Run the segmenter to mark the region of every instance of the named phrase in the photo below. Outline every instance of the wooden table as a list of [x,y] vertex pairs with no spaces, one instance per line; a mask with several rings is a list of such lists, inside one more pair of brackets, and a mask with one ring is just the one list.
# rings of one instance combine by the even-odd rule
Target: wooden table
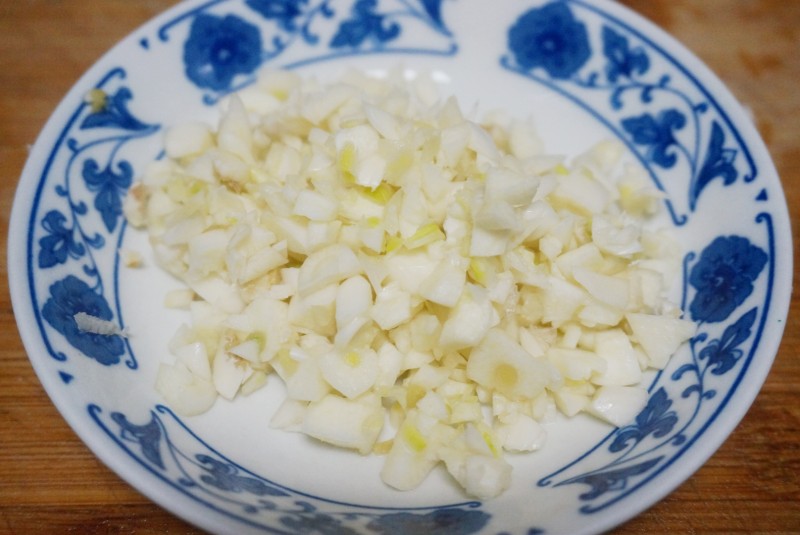
[[[0,285],[0,533],[30,534],[73,533],[195,533],[199,532],[146,499],[98,461],[68,427],[42,389],[28,361],[17,332],[6,282]],[[618,533],[800,532],[800,373],[798,316],[800,300],[795,292],[782,347],[762,391],[740,426],[703,468],[658,505],[618,529]],[[177,2],[173,0],[3,0],[0,4],[0,250],[5,254],[12,197],[30,145],[63,94],[104,51],[139,25]],[[704,60],[725,81],[736,96],[750,109],[779,169],[793,215],[800,207],[800,0],[624,0],[626,4],[668,30]],[[2,279],[7,281],[6,262],[1,261]],[[792,234],[800,236],[795,216]]]

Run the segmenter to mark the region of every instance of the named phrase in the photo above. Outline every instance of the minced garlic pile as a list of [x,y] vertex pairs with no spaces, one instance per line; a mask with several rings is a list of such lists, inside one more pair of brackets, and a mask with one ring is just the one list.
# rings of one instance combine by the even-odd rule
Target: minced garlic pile
[[166,296],[169,306],[187,306],[192,320],[169,343],[174,360],[160,367],[156,388],[173,408],[184,415],[203,413],[221,396],[230,400],[260,388],[273,373],[286,384],[287,397],[270,424],[346,448],[386,455],[381,478],[395,489],[414,489],[440,461],[471,496],[495,497],[509,486],[511,470],[502,451],[531,451],[543,446],[545,421],[559,411],[570,417],[584,411],[616,425],[626,425],[643,407],[648,396],[640,384],[643,370],[661,367],[695,329],[663,295],[679,264],[679,251],[667,233],[647,230],[643,224],[658,208],[659,196],[638,167],[621,165],[622,147],[606,141],[570,161],[545,153],[533,125],[495,114],[478,123],[465,117],[454,98],[442,99],[430,78],[393,75],[380,79],[353,71],[328,86],[288,72],[272,72],[226,102],[217,129],[196,122],[171,128],[165,139],[166,158],[153,164],[127,196],[125,210],[131,224],[147,229],[159,265],[186,282],[187,289]]

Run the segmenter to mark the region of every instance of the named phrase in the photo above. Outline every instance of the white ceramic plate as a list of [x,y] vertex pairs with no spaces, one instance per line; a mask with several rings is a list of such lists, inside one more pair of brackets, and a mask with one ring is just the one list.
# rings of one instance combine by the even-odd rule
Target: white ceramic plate
[[[644,20],[612,2],[597,0],[483,2],[476,0],[217,0],[185,2],[136,31],[91,68],[57,108],[32,150],[15,199],[9,239],[9,275],[15,312],[26,348],[43,385],[70,425],[102,460],[144,494],[176,514],[208,530],[223,533],[580,533],[602,531],[627,520],[663,497],[696,470],[733,430],[758,392],[777,350],[788,306],[792,270],[790,228],[780,183],[764,146],[747,116],[716,77],[678,43]],[[416,491],[400,494],[381,485],[378,475],[380,461],[316,445],[298,435],[270,431],[266,425],[281,396],[278,383],[236,403],[219,403],[204,416],[181,420],[162,404],[153,387],[156,366],[168,356],[164,345],[184,316],[161,307],[164,292],[178,284],[154,267],[127,269],[118,261],[118,247],[148,252],[145,236],[126,228],[119,204],[133,178],[160,153],[161,134],[170,124],[214,116],[214,102],[251,82],[259,68],[291,68],[307,74],[334,75],[349,66],[377,70],[397,65],[435,72],[447,91],[484,109],[500,107],[518,116],[534,115],[550,152],[574,155],[601,138],[616,137],[624,142],[666,195],[665,217],[685,247],[684,271],[675,295],[699,326],[698,334],[651,383],[648,406],[630,425],[613,430],[587,419],[550,425],[548,447],[536,454],[514,458],[514,486],[499,499],[483,502],[468,499],[438,471]],[[80,310],[121,323],[132,332],[130,339],[80,333],[72,318]],[[94,110],[83,98],[94,87],[110,95],[105,108]]]

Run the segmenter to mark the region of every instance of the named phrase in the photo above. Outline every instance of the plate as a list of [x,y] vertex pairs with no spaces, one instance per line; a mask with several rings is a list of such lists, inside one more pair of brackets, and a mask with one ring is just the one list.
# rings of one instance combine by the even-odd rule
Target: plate
[[[9,240],[9,280],[20,333],[38,377],[63,416],[95,454],[135,488],[177,515],[214,533],[590,533],[611,529],[658,501],[698,469],[734,429],[758,393],[777,351],[789,305],[792,271],[790,227],[783,193],[771,159],[746,113],[716,77],[674,39],[630,11],[610,1],[579,0],[498,2],[489,10],[477,0],[208,0],[183,2],[131,34],[89,70],[58,106],[32,149],[14,201]],[[464,495],[437,471],[416,491],[403,493],[384,488],[378,477],[380,460],[328,448],[293,434],[269,431],[268,420],[282,398],[278,382],[234,403],[218,403],[203,416],[182,419],[163,404],[153,387],[157,365],[167,358],[166,343],[185,316],[162,306],[164,293],[180,286],[154,266],[145,235],[126,227],[120,204],[133,180],[161,153],[162,133],[172,125],[192,119],[214,120],[218,100],[252,83],[261,69],[285,68],[322,78],[352,67],[378,72],[394,66],[432,73],[445,91],[480,109],[501,108],[517,116],[533,116],[549,152],[572,156],[600,139],[619,138],[664,194],[664,223],[670,226],[686,251],[674,296],[700,329],[660,373],[650,376],[648,405],[629,425],[612,429],[588,418],[548,424],[548,445],[538,453],[513,458],[513,486],[499,498],[479,502]],[[90,335],[77,329],[73,317],[79,311],[120,323],[131,337]],[[131,269],[119,259],[122,248],[144,253],[145,268]]]

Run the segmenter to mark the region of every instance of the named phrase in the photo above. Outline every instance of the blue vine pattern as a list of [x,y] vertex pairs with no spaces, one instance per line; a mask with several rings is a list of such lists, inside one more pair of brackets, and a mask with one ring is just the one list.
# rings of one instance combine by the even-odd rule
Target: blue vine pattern
[[[442,17],[442,0],[357,0],[350,2],[339,0],[245,0],[244,5],[258,15],[265,24],[222,9],[233,3],[217,0],[202,5],[196,9],[162,26],[158,33],[161,40],[167,42],[174,27],[188,22],[190,32],[183,44],[182,62],[188,81],[205,92],[203,101],[211,105],[228,93],[241,89],[254,81],[257,69],[287,53],[290,48],[305,47],[302,59],[274,65],[285,68],[356,54],[379,53],[404,53],[446,55],[456,54],[457,46]],[[425,29],[430,36],[426,41],[402,39],[404,26],[415,23],[415,29]]]
[[[754,180],[757,172],[749,152],[710,95],[648,40],[621,22],[605,18],[598,24],[589,23],[597,9],[579,0],[550,1],[525,11],[508,30],[508,54],[501,58],[500,66],[550,87],[580,105],[619,136],[647,168],[655,184],[666,193],[666,204],[676,226],[687,224],[707,186],[719,178],[724,187]],[[696,290],[690,304],[682,306],[698,324],[698,333],[690,340],[691,360],[668,375],[666,370],[655,379],[647,405],[633,423],[609,434],[601,443],[576,461],[539,481],[539,487],[587,484],[591,489],[580,495],[582,513],[592,513],[612,505],[654,477],[682,453],[692,437],[693,425],[714,408],[711,400],[719,401],[712,379],[746,367],[747,343],[756,348],[771,289],[771,269],[767,278],[767,300],[762,307],[751,306],[733,322],[728,319],[745,304],[773,256],[742,236],[719,236],[706,246],[695,266],[684,275],[684,284]],[[604,466],[582,469],[581,461],[604,444],[613,456]],[[689,174],[688,189],[683,192],[688,214],[676,208],[677,195],[670,194],[671,182],[684,185]],[[675,396],[694,402],[694,409],[682,419],[673,408]],[[607,106],[590,108],[582,99],[598,92],[607,94]],[[592,43],[602,42],[602,51],[593,58]],[[772,243],[772,228],[768,227],[768,241]],[[687,265],[696,258],[692,253],[686,259]]]
[[[126,365],[130,368],[137,368],[136,361],[122,335],[99,335],[79,330],[74,315],[80,312],[105,320],[121,322],[118,303],[107,282],[113,279],[113,266],[100,266],[95,255],[119,240],[123,227],[122,200],[133,180],[133,166],[122,155],[126,145],[156,133],[160,127],[140,121],[129,111],[129,103],[133,96],[129,88],[121,83],[127,74],[122,69],[115,69],[108,73],[90,94],[91,98],[80,104],[74,115],[74,121],[63,137],[66,162],[63,180],[52,187],[58,201],[50,207],[38,223],[43,232],[38,240],[37,267],[41,270],[56,270],[64,275],[49,286],[47,296],[41,309],[41,318],[65,338],[70,345],[84,355],[105,366],[119,364],[127,353]],[[67,359],[65,352],[50,350],[55,359],[63,361]],[[94,223],[99,216],[100,226]]]
[[[501,66],[554,89],[581,105],[586,94],[601,92],[608,94],[607,108],[588,109],[594,116],[624,140],[647,168],[657,186],[668,194],[674,183],[685,183],[680,177],[687,173],[691,178],[685,196],[687,213],[676,207],[677,195],[668,195],[667,206],[676,225],[683,225],[696,209],[703,192],[717,178],[726,186],[731,186],[738,180],[749,182],[755,179],[756,169],[749,151],[729,124],[727,117],[700,85],[643,36],[620,21],[608,20],[598,26],[584,22],[576,12],[591,17],[597,8],[580,0],[564,0],[545,4],[528,10],[520,16],[508,31],[508,53],[500,59]],[[602,42],[601,52],[592,57],[592,42]],[[644,113],[630,112],[644,105],[648,108]]]
[[387,21],[387,16],[376,12],[377,0],[357,0],[352,9],[352,14],[350,18],[341,23],[338,30],[330,42],[331,48],[358,47],[370,39],[379,45],[393,40],[399,36],[401,29],[399,23]]
[[[593,513],[614,504],[653,477],[681,454],[702,415],[710,412],[709,403],[719,397],[711,376],[720,377],[738,368],[740,375],[746,367],[746,355],[752,356],[759,337],[756,332],[763,327],[763,314],[759,325],[759,306],[751,306],[735,320],[727,324],[718,336],[713,334],[712,327],[726,321],[745,304],[753,292],[757,280],[771,277],[771,270],[764,274],[772,255],[741,236],[719,236],[705,247],[694,265],[688,268],[697,256],[693,253],[686,255],[684,281],[695,290],[688,309],[698,325],[698,332],[689,342],[691,359],[667,375],[660,374],[651,387],[651,394],[647,404],[631,424],[617,429],[606,437],[597,447],[607,444],[608,451],[616,456],[603,466],[586,471],[580,470],[581,459],[540,480],[539,487],[584,484],[591,488],[578,497],[587,503],[579,509],[585,513]],[[695,404],[691,412],[682,411],[683,419],[673,408],[676,395]],[[574,471],[578,473],[555,482],[556,477]],[[769,219],[762,215],[756,221],[769,223]],[[690,294],[689,287],[684,287],[684,299]],[[772,228],[768,225],[767,231],[771,236]]]
[[84,244],[75,237],[75,226],[67,226],[67,218],[59,211],[54,209],[49,211],[42,219],[41,224],[47,234],[39,240],[40,249],[38,256],[38,266],[43,269],[66,263],[70,259],[76,260],[82,257],[86,251]]
[[669,434],[678,422],[678,416],[675,411],[671,410],[672,402],[669,398],[665,389],[661,386],[650,398],[646,406],[636,418],[634,424],[622,427],[609,447],[609,451],[616,453],[623,451],[633,444],[639,443],[651,434],[654,438],[661,438]]
[[345,535],[363,533],[410,535],[420,533],[469,535],[481,531],[491,519],[491,515],[480,509],[480,502],[466,502],[426,508],[380,508],[347,504],[310,497],[256,475],[223,456],[197,436],[168,407],[158,406],[149,414],[149,421],[139,424],[131,422],[125,414],[118,412],[105,413],[98,405],[89,405],[88,412],[101,429],[143,466],[188,496],[225,514],[236,511],[238,520],[274,533]]

